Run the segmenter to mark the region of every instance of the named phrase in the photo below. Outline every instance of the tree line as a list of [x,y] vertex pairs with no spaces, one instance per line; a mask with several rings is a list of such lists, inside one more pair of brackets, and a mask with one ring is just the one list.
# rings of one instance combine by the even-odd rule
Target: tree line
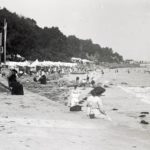
[[43,28],[39,27],[34,19],[23,17],[25,16],[19,16],[18,14],[10,12],[10,11],[5,8],[0,9],[0,30],[2,33],[2,28],[4,24],[4,19],[6,19],[8,24],[7,31],[7,55],[14,55],[19,54],[24,57],[28,60],[33,60],[38,59],[42,61],[43,60],[60,61],[65,61],[69,62],[71,57],[80,57],[80,58],[92,60],[98,62],[119,62],[123,61],[123,57],[116,52],[113,52],[112,48],[106,47],[102,47],[98,44],[94,44],[91,39],[85,40],[80,39],[73,35],[69,36],[68,37],[61,32],[58,27],[45,27]]

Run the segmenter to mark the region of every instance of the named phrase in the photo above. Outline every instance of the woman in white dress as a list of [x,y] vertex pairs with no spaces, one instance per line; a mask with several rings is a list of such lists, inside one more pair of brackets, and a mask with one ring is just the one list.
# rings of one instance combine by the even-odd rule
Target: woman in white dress
[[102,100],[99,96],[96,96],[92,95],[88,97],[87,102],[87,115],[91,116],[90,115],[90,114],[94,114],[94,117],[97,118],[105,118],[106,114],[103,107]]
[[102,99],[100,97],[103,92],[105,92],[105,89],[101,87],[97,87],[95,88],[90,92],[91,94],[87,99],[87,115],[91,117],[92,115],[92,118],[102,118],[106,119],[111,120],[107,115],[105,111],[104,112],[103,102],[102,104]]
[[73,90],[71,91],[70,96],[68,103],[68,106],[71,107],[75,106],[79,104],[79,99],[80,93],[77,87],[77,85],[75,85]]

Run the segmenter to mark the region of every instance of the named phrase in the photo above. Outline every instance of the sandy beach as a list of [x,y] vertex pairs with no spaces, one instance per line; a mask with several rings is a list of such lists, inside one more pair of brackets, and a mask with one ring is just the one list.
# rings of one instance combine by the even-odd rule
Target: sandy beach
[[[146,114],[150,112],[150,105],[146,102],[142,101],[142,97],[138,96],[133,88],[142,88],[142,89],[150,87],[150,79],[148,73],[144,73],[144,69],[138,69],[134,68],[130,69],[130,73],[127,73],[128,69],[120,69],[116,74],[114,70],[104,69],[104,75],[102,76],[99,71],[93,72],[89,76],[93,76],[96,82],[105,85],[106,91],[102,97],[105,109],[108,114],[112,119],[112,121],[101,119],[89,119],[86,115],[85,106],[81,112],[69,112],[69,108],[65,104],[66,101],[64,93],[67,93],[69,89],[67,86],[62,87],[58,87],[53,83],[43,86],[40,86],[37,90],[37,84],[30,88],[25,88],[25,96],[13,96],[7,91],[1,89],[0,96],[0,150],[27,150],[25,149],[34,150],[76,150],[74,149],[83,150],[130,150],[134,149],[139,150],[150,150],[150,124],[141,124],[142,119],[150,123],[150,114]],[[81,79],[86,77],[86,75],[67,75],[60,79],[65,81],[71,83],[75,78],[77,76]],[[80,88],[83,98],[89,92],[91,88],[84,89]],[[7,85],[7,82],[4,78],[0,77],[2,83]],[[22,78],[20,81],[24,83],[24,87],[28,87],[27,86]],[[29,84],[31,80],[29,80],[26,84]],[[145,116],[141,117],[145,111]],[[54,90],[54,84],[56,88]]]

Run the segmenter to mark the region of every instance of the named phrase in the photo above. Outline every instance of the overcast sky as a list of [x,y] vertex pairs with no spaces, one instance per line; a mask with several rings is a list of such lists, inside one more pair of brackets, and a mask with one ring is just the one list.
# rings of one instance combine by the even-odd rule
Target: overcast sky
[[0,0],[0,6],[5,7],[9,10],[23,16],[32,18],[37,21],[37,24],[42,27],[46,26],[50,27],[54,26],[58,26],[62,32],[66,35],[75,35],[79,38],[86,39],[92,39],[94,43],[98,43],[103,47],[112,47],[114,51],[120,53],[126,59],[146,60],[150,60],[150,0]]

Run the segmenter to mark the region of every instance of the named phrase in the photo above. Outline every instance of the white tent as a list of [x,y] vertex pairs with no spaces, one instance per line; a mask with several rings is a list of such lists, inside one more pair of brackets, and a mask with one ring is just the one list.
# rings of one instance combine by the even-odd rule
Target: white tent
[[86,59],[82,59],[82,62],[85,63],[91,63],[93,62]]
[[17,62],[15,62],[7,61],[6,64],[7,65],[11,67],[13,67],[17,66]]
[[73,57],[71,58],[72,62],[79,62],[88,63],[92,63],[92,61],[85,59],[77,58]]
[[40,62],[40,61],[37,60],[39,59],[35,60],[34,62],[30,63],[29,61],[21,62],[14,62],[8,61],[10,62],[6,62],[6,66],[7,65],[11,67],[22,66],[23,67],[27,66],[31,67],[42,66],[40,67],[48,66],[46,67],[54,66],[59,67],[60,66],[73,67],[77,65],[76,63],[72,63],[60,62],[44,61]]
[[7,65],[11,67],[21,66],[25,67],[23,66],[30,66],[30,62],[27,61],[23,62],[17,62],[7,61],[6,64]]
[[23,62],[18,62],[17,65],[20,66],[25,67],[26,66],[30,66],[30,62],[29,61],[25,61]]
[[30,66],[31,67],[35,67],[41,64],[40,63],[37,58]]

